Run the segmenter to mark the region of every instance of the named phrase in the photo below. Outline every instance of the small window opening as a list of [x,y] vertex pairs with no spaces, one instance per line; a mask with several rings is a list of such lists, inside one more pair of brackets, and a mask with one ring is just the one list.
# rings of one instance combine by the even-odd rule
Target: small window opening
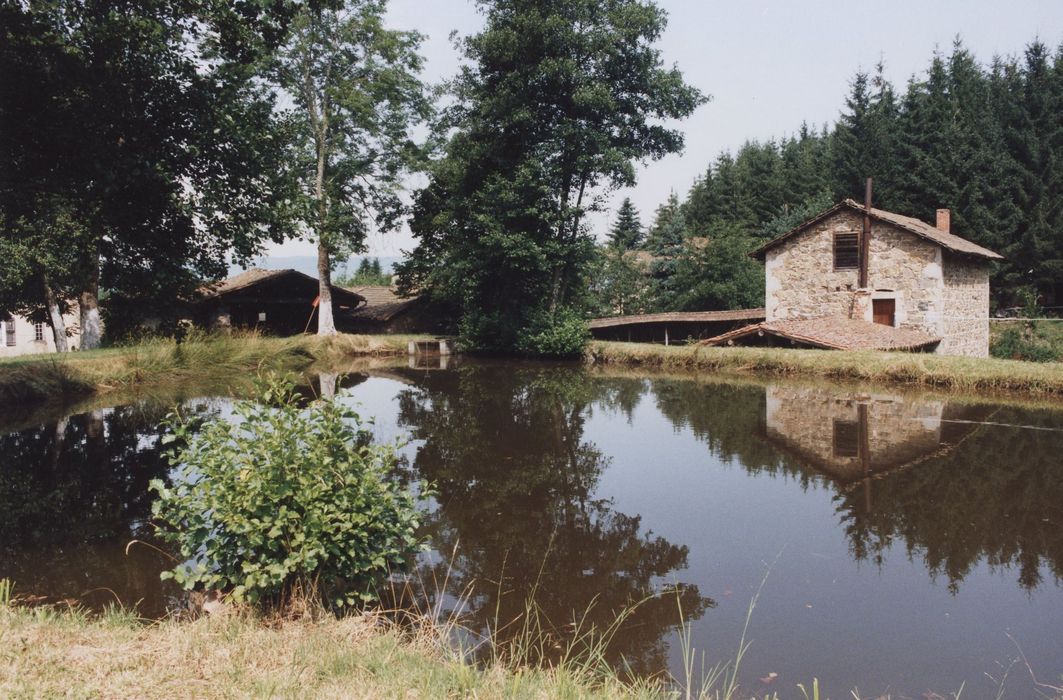
[[34,341],[44,341],[45,338],[44,333],[44,322],[36,322],[34,325]]
[[833,251],[834,259],[834,270],[858,269],[859,265],[859,234],[855,233],[838,233],[834,235],[834,247]]
[[833,423],[833,449],[835,457],[857,457],[859,453],[858,451],[859,441],[859,423],[855,421],[846,421],[835,419]]
[[11,347],[16,345],[16,341],[15,322],[13,318],[10,318],[4,322],[6,334],[6,345]]
[[266,312],[263,311],[258,313],[258,322],[262,323],[266,322],[266,318],[267,318]]

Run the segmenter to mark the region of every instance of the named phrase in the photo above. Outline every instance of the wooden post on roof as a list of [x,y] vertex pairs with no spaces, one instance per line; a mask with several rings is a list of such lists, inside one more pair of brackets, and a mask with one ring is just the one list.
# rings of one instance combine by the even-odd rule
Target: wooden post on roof
[[859,288],[864,289],[868,287],[869,251],[870,251],[871,219],[870,215],[872,195],[872,178],[868,177],[866,182],[864,216],[862,234],[860,243],[859,258]]

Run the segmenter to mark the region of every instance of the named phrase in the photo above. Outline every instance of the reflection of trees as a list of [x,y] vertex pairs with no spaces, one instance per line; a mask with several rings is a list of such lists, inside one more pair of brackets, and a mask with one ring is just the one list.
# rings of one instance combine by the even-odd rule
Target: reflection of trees
[[91,604],[116,602],[110,588],[126,606],[148,597],[156,604],[161,600],[158,573],[166,564],[147,548],[134,548],[127,558],[123,550],[130,539],[141,536],[150,511],[149,481],[166,474],[157,425],[161,417],[160,411],[145,412],[136,407],[121,407],[106,411],[100,410],[52,420],[41,425],[0,436],[0,576],[14,580],[20,592],[56,599],[75,598]]
[[[886,549],[895,541],[904,542],[911,557],[921,555],[931,575],[946,575],[953,590],[983,558],[991,567],[1016,568],[1020,585],[1031,589],[1041,584],[1041,565],[1047,566],[1057,581],[1063,580],[1063,434],[1053,431],[997,427],[974,431],[960,444],[910,469],[893,472],[873,482],[869,509],[862,489],[841,490],[836,499],[855,557],[881,560]],[[1059,413],[1003,408],[993,416],[994,422],[1059,428]]]
[[[803,487],[817,480],[835,491],[837,508],[855,558],[881,563],[892,545],[903,544],[911,557],[921,556],[931,576],[946,575],[953,589],[983,560],[993,567],[1017,567],[1019,584],[1031,589],[1040,583],[1043,564],[1060,580],[1063,574],[1063,432],[977,426],[994,409],[946,402],[939,444],[872,479],[845,484],[825,479],[802,454],[771,446],[764,438],[765,390],[659,379],[651,383],[659,410],[678,428],[688,428],[722,459],[736,459],[753,474],[787,474],[798,478]],[[1059,429],[1059,412],[1004,407],[993,413],[993,422]],[[805,412],[808,421],[823,422],[831,418],[810,409],[814,402],[806,401],[790,413]],[[833,391],[828,384],[807,390],[819,396]],[[796,430],[788,437],[799,444],[802,431]],[[797,387],[788,393],[801,400],[802,390]],[[851,397],[851,392],[838,388],[839,398]],[[896,401],[919,401],[897,397]]]
[[[595,382],[579,369],[566,370],[486,366],[465,366],[460,371],[430,374],[400,396],[401,422],[410,427],[415,439],[424,441],[413,463],[418,475],[437,484],[440,505],[429,526],[435,548],[445,554],[458,545],[448,592],[452,595],[471,586],[473,623],[488,628],[520,618],[530,595],[558,635],[566,632],[566,625],[589,610],[587,621],[604,629],[621,609],[652,594],[660,580],[686,565],[687,549],[642,531],[640,518],[611,511],[611,501],[593,498],[593,491],[608,460],[594,445],[583,440],[584,421],[591,406],[628,411],[636,404],[641,383]],[[614,641],[611,657],[641,674],[665,668],[664,634],[680,620],[676,597],[670,594],[644,602]],[[686,619],[699,617],[710,601],[700,596],[695,585],[680,585],[679,590]],[[442,582],[444,573],[431,572]]]

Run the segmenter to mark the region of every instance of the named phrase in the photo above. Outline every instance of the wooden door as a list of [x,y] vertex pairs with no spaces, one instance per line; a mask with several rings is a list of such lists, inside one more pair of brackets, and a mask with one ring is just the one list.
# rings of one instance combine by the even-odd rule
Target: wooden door
[[873,319],[874,323],[891,326],[895,326],[895,299],[872,299],[873,313]]

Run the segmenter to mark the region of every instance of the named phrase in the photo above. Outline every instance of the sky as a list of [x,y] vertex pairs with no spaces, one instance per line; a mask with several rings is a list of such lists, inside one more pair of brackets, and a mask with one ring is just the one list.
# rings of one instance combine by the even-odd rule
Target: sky
[[[812,125],[833,124],[840,115],[853,75],[858,69],[871,70],[881,60],[888,78],[901,89],[912,75],[923,76],[935,49],[947,53],[957,35],[982,63],[988,63],[994,55],[1019,55],[1035,37],[1054,48],[1063,43],[1063,0],[895,0],[876,2],[845,0],[657,0],[669,14],[669,24],[658,45],[665,65],[677,64],[687,80],[712,98],[689,118],[675,125],[686,135],[685,151],[640,167],[637,186],[612,193],[607,210],[588,219],[595,235],[603,239],[614,209],[625,196],[630,196],[646,223],[673,189],[682,196],[722,151],[735,151],[747,140],[777,139],[794,133],[804,121]],[[436,83],[453,76],[462,62],[449,37],[452,30],[463,36],[479,31],[484,21],[472,0],[391,0],[387,17],[391,28],[416,30],[427,37],[421,49],[425,59],[424,81]],[[368,236],[370,255],[399,256],[415,244],[406,228],[397,232]],[[307,242],[293,241],[270,248],[269,255],[312,255],[315,248]],[[423,179],[412,178],[410,188],[423,183]]]

